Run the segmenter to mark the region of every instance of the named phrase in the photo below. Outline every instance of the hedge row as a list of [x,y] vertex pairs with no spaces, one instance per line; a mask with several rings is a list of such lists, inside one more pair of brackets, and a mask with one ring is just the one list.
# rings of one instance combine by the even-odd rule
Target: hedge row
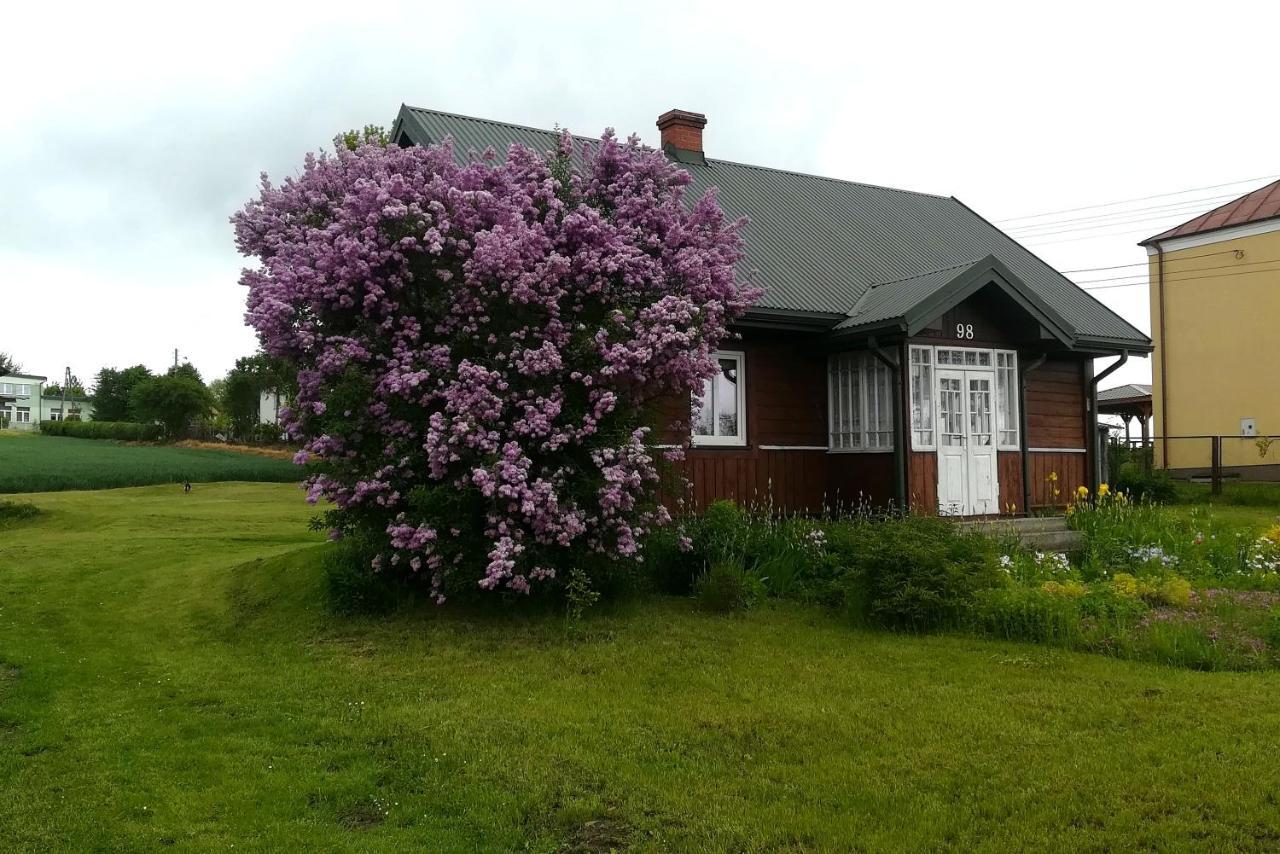
[[89,439],[102,439],[132,441],[156,441],[162,437],[162,426],[154,424],[123,422],[91,421],[46,421],[41,422],[40,429],[43,434],[53,436],[64,436]]

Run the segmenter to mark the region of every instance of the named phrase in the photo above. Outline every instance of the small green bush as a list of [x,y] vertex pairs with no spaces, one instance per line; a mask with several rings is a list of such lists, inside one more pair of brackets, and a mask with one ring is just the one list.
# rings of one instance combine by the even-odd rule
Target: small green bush
[[750,608],[760,599],[764,591],[759,579],[745,569],[740,561],[726,560],[713,563],[705,573],[698,578],[695,587],[696,602],[702,610],[719,613],[727,613]]
[[30,520],[38,516],[41,511],[34,505],[29,503],[9,500],[0,500],[0,528]]
[[347,541],[336,544],[327,555],[324,564],[327,582],[327,597],[330,610],[344,616],[385,614],[395,609],[406,596],[401,584],[388,575],[376,572],[371,567],[372,552],[355,541]]
[[931,631],[963,624],[978,592],[1003,585],[1004,579],[996,565],[996,542],[980,534],[965,530],[950,521],[937,518],[908,516],[903,518],[850,523],[847,529],[831,532],[830,547],[837,562],[848,570],[844,580],[845,603],[852,619],[898,629]]
[[1131,500],[1143,501],[1158,504],[1172,503],[1178,499],[1178,490],[1170,476],[1164,470],[1154,469],[1134,461],[1130,461],[1120,465],[1111,485],[1114,489],[1128,494]]
[[44,435],[92,439],[98,439],[124,441],[157,441],[163,436],[163,429],[160,425],[130,422],[84,421],[62,420],[64,421],[41,421],[40,430]]

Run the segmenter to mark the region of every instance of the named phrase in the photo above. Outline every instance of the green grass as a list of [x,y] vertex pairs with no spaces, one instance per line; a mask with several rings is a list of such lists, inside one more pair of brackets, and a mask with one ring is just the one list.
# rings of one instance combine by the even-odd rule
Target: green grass
[[301,480],[300,469],[287,460],[236,452],[157,445],[126,444],[103,440],[93,440],[9,432],[0,434],[0,494],[68,490],[99,489],[167,483],[229,481],[295,482]]
[[461,851],[637,850],[1209,849],[1272,850],[1280,843],[1277,676],[1265,674],[1202,674],[1014,644],[856,632],[816,610],[774,606],[732,617],[706,615],[680,599],[640,602],[588,619],[583,639],[569,640],[559,618],[513,615],[503,618],[427,608],[382,619],[342,619],[325,612],[318,538],[304,527],[311,510],[290,485],[215,484],[184,495],[174,487],[29,495],[45,512],[0,536],[0,835],[6,851],[145,850],[172,844],[185,850]]

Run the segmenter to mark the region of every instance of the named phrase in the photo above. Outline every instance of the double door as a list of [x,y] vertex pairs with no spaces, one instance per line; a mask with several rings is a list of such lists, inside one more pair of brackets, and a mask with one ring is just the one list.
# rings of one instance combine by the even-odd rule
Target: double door
[[994,413],[995,401],[995,372],[991,370],[941,369],[937,371],[938,455],[938,489],[939,513],[943,515],[986,515],[999,513],[998,463]]

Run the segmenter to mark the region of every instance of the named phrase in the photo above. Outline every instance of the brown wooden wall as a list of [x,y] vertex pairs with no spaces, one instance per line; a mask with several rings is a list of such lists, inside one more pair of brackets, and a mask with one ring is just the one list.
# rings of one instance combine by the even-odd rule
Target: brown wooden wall
[[1026,409],[1029,447],[1082,449],[1086,447],[1086,397],[1085,362],[1078,358],[1055,357],[1048,360],[1038,368],[1027,373]]
[[[827,357],[819,336],[811,334],[746,331],[741,341],[724,344],[724,350],[738,350],[746,353],[747,447],[706,447],[689,449],[686,460],[675,468],[691,483],[681,509],[699,511],[718,499],[731,499],[743,504],[770,504],[780,512],[819,513],[825,504],[853,504],[863,500],[882,502],[893,496],[892,453],[827,454]],[[666,422],[665,441],[677,443],[686,430],[689,416],[687,401],[673,400],[663,407]],[[804,446],[804,450],[777,450],[767,446]]]
[[[721,497],[747,504],[771,503],[780,512],[816,512],[825,505],[889,502],[894,494],[893,453],[827,454],[826,354],[820,335],[747,330],[740,341],[723,346],[746,353],[747,447],[691,449],[677,470],[691,481],[683,509],[699,510]],[[1075,356],[1055,355],[1027,376],[1026,414],[1028,431],[1025,447],[1055,450],[1028,451],[1033,508],[1065,503],[1086,478],[1088,458],[1077,450],[1086,448],[1087,361]],[[937,326],[915,339],[921,343],[1017,348],[1024,367],[1035,358],[1044,341],[1029,342],[1027,328],[998,294],[983,293],[942,317]],[[918,512],[937,512],[937,468],[935,452],[908,452],[908,502]],[[1021,452],[998,453],[1001,512],[1024,512]],[[687,434],[688,402],[674,399],[665,409],[666,441],[677,443]],[[975,339],[955,341],[953,323],[975,323]],[[1051,470],[1058,472],[1057,497],[1047,479]],[[767,447],[781,445],[807,448],[782,450]]]

